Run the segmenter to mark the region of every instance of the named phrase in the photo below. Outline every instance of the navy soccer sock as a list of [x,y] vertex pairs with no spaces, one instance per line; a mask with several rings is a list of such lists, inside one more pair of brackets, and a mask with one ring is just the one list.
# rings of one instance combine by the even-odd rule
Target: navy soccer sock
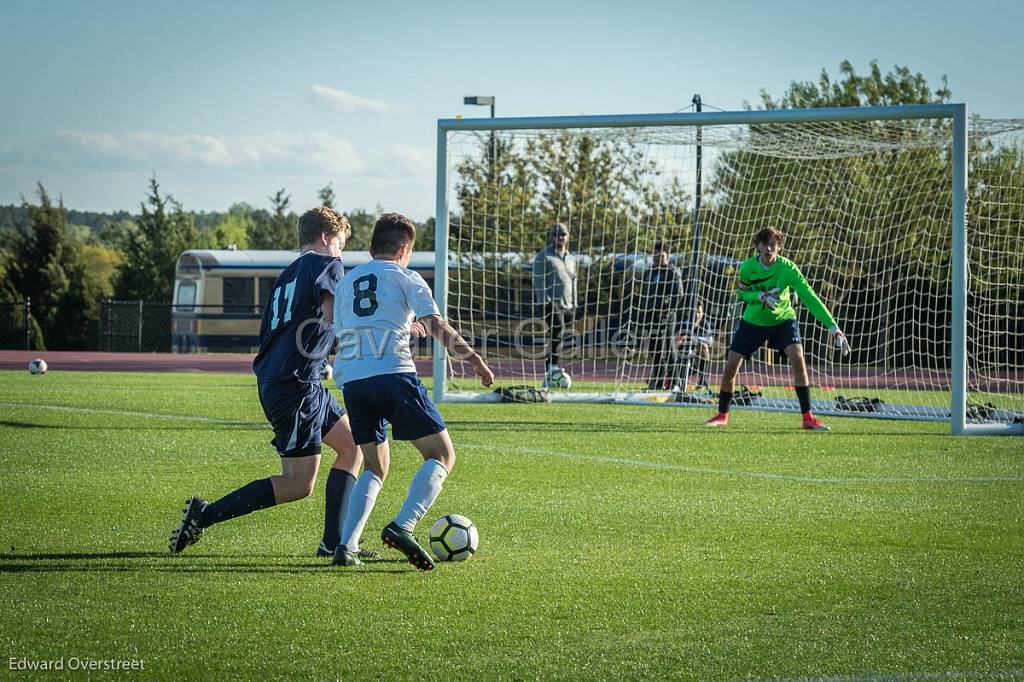
[[811,409],[809,386],[796,386],[795,390],[799,401],[801,413],[808,413]]
[[356,481],[353,475],[340,469],[330,468],[326,484],[326,494],[323,542],[328,549],[333,550],[340,541],[340,527],[348,506],[348,500]]
[[232,492],[207,506],[202,513],[202,526],[206,527],[265,508],[271,507],[276,504],[272,482],[269,478],[254,481]]
[[733,397],[733,392],[720,391],[719,396],[719,413],[727,414]]

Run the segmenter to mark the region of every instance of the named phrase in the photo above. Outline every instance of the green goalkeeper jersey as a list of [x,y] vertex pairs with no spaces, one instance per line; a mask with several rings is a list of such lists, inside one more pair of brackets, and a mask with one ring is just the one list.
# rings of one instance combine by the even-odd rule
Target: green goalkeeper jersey
[[[797,266],[789,259],[779,256],[770,268],[762,265],[758,256],[754,256],[740,264],[737,296],[745,303],[742,319],[752,324],[760,326],[770,326],[796,319],[796,312],[792,304],[791,292],[795,291],[802,303],[821,324],[830,329],[835,325],[835,320],[809,284]],[[760,293],[778,288],[779,304],[772,310],[758,299]]]

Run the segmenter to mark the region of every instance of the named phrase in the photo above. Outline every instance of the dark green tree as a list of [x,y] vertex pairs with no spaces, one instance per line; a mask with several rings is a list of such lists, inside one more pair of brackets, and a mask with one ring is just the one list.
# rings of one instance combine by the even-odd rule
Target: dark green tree
[[776,100],[764,89],[760,92],[764,109],[876,106],[946,103],[950,101],[951,95],[946,76],[941,76],[942,86],[933,90],[920,72],[914,73],[906,66],[895,66],[892,72],[883,75],[876,61],[870,62],[868,75],[858,75],[854,67],[847,59],[839,65],[839,79],[834,81],[824,68],[817,82],[805,81],[793,81],[782,97]]
[[249,249],[278,249],[293,250],[297,249],[296,238],[296,229],[297,217],[287,210],[292,200],[283,187],[269,198],[271,205],[271,212],[257,211],[253,214],[249,234]]
[[38,184],[39,205],[34,205],[23,199],[28,219],[27,224],[17,230],[6,249],[8,253],[5,291],[19,300],[31,297],[31,318],[29,322],[33,346],[37,349],[91,349],[96,347],[99,313],[98,306],[106,273],[95,267],[98,257],[112,253],[100,246],[85,243],[79,230],[70,229],[65,208],[59,199],[55,205],[44,187]]
[[27,212],[29,222],[16,232],[12,241],[9,277],[10,284],[22,300],[30,296],[32,304],[30,326],[33,331],[33,346],[37,349],[45,349],[47,340],[56,320],[59,304],[67,293],[71,284],[66,268],[69,258],[65,250],[66,212],[61,200],[54,204],[43,186],[40,182],[37,186],[39,205],[32,205],[23,196],[22,203]]
[[197,244],[198,236],[191,214],[186,213],[180,204],[169,195],[161,196],[159,184],[155,176],[150,179],[149,192],[145,201],[141,203],[141,214],[137,220],[138,231],[128,244],[115,289],[115,295],[122,300],[170,301],[173,291],[176,262],[181,253]]
[[456,192],[457,205],[449,222],[451,238],[461,243],[462,250],[493,252],[507,251],[532,252],[545,246],[553,222],[568,223],[577,236],[585,236],[586,242],[614,251],[632,251],[641,232],[658,231],[659,238],[680,239],[688,222],[690,198],[675,178],[667,178],[654,162],[646,158],[643,147],[631,138],[602,138],[587,134],[543,133],[517,144],[511,139],[497,138],[497,165],[490,164],[490,136],[481,136],[478,153],[467,157],[457,167]]
[[318,197],[322,206],[329,208],[335,208],[336,195],[331,182],[330,182],[318,191]]
[[[348,239],[346,245],[346,250],[369,250],[372,233],[376,218],[376,213],[369,212],[362,208],[357,208],[345,214],[347,216],[352,230],[352,234]],[[377,213],[381,212],[379,205],[376,210]]]
[[105,246],[112,249],[123,252],[127,251],[129,245],[138,233],[138,226],[134,220],[126,218],[123,219],[111,220],[102,225],[97,234],[98,241]]
[[417,237],[415,249],[423,251],[432,251],[435,247],[435,237],[436,221],[434,217],[430,217],[421,223],[416,223],[417,231]]

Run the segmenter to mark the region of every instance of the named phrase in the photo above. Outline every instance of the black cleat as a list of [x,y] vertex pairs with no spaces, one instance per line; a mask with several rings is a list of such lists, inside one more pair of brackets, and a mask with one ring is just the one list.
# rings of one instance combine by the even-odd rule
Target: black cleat
[[204,529],[200,526],[202,511],[210,504],[199,496],[193,496],[188,499],[183,510],[182,519],[179,525],[171,534],[169,540],[169,551],[173,554],[179,553],[189,546],[194,544],[200,540]]
[[394,522],[390,522],[382,531],[381,540],[386,546],[396,549],[404,554],[412,565],[422,571],[429,571],[434,569],[434,564],[429,555],[420,545],[412,533],[397,526]]
[[333,554],[332,564],[338,566],[358,566],[362,564],[360,558],[351,552],[343,545],[339,544]]

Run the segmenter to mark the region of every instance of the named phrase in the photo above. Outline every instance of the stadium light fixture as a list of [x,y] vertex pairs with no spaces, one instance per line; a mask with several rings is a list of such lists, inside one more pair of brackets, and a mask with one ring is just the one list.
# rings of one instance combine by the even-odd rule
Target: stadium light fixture
[[[490,106],[490,118],[495,118],[495,106],[496,96],[464,96],[464,105],[471,105]],[[490,139],[489,148],[492,172],[497,164],[497,139],[493,130],[490,135]]]
[[495,118],[495,102],[496,98],[493,96],[464,96],[464,105],[473,105],[490,106],[490,117]]

